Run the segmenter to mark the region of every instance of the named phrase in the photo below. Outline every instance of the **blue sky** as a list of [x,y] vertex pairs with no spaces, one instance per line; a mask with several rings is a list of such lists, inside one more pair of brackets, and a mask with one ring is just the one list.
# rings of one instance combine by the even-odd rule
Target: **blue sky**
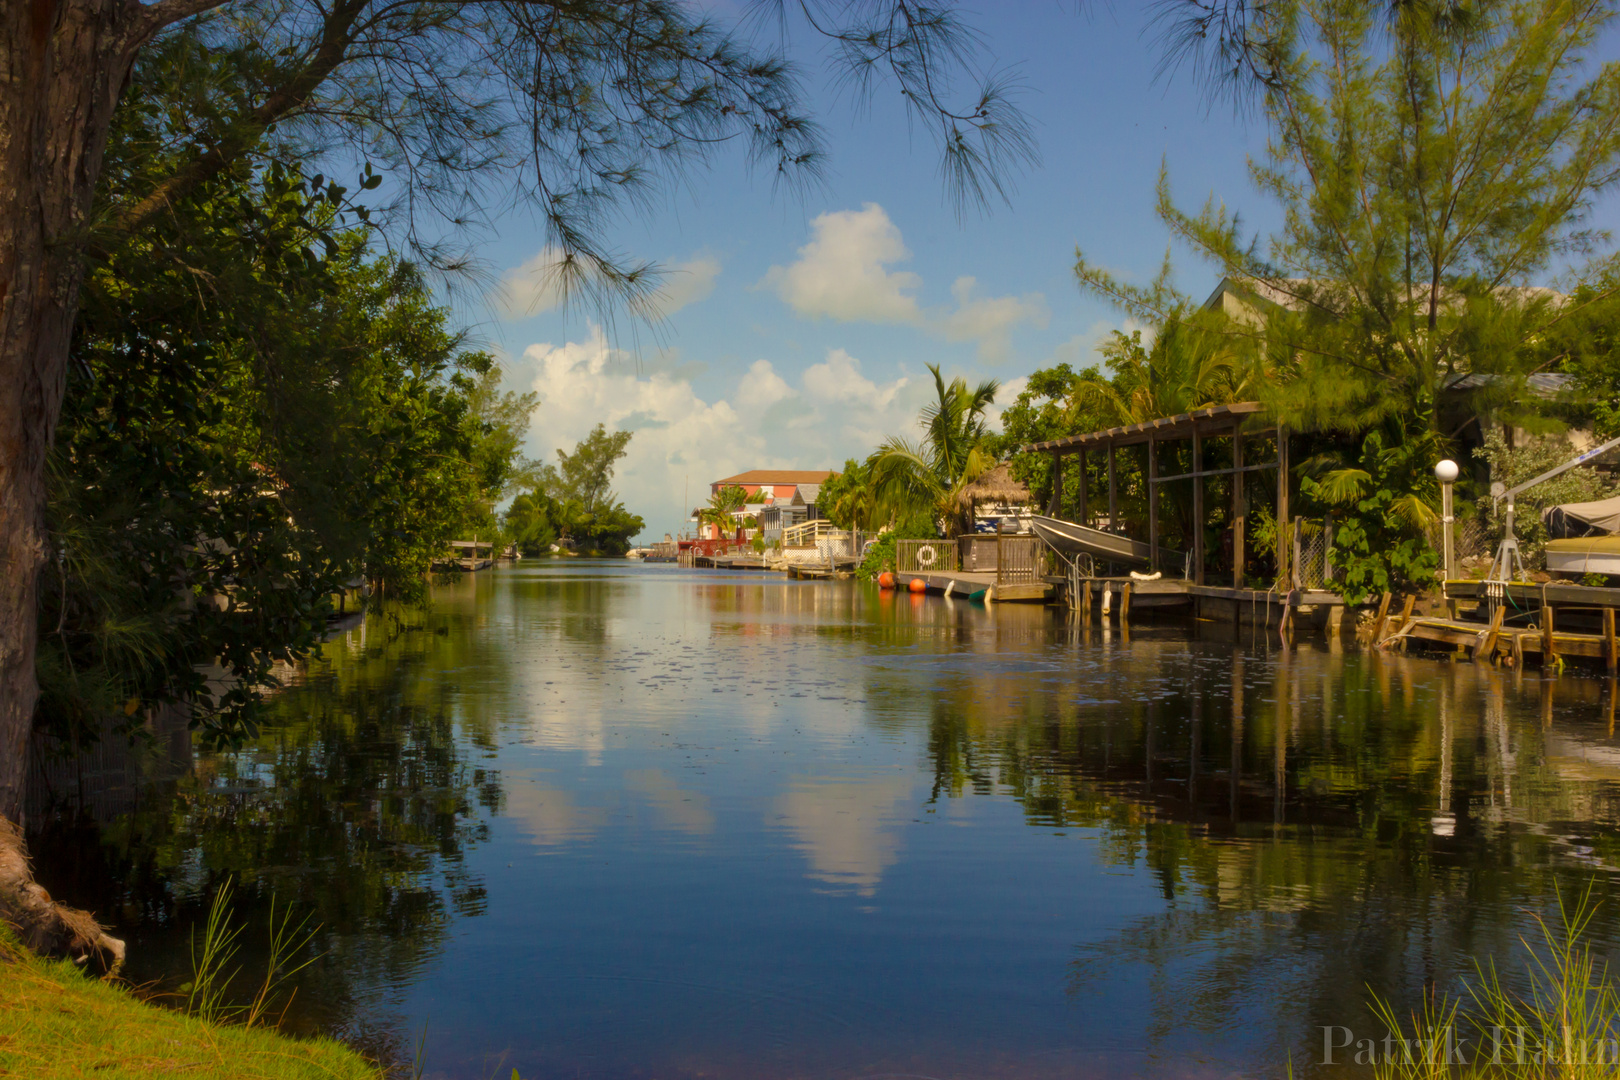
[[[726,155],[611,233],[622,251],[668,265],[669,316],[657,339],[622,323],[608,336],[584,312],[547,309],[525,267],[542,254],[543,234],[521,209],[506,216],[479,256],[508,282],[508,295],[463,302],[458,316],[501,353],[510,387],[540,392],[527,450],[551,460],[599,423],[636,432],[614,483],[629,508],[647,519],[647,539],[679,528],[686,509],[706,499],[709,481],[749,468],[835,468],[894,431],[909,434],[930,387],[926,363],[942,363],[947,376],[1000,379],[1009,403],[1030,371],[1060,361],[1095,363],[1094,345],[1125,320],[1112,306],[1078,291],[1072,275],[1075,248],[1131,280],[1147,281],[1159,267],[1168,239],[1153,212],[1154,184],[1165,160],[1179,203],[1194,208],[1215,193],[1262,231],[1276,223],[1276,210],[1249,187],[1245,155],[1264,150],[1264,128],[1208,101],[1188,73],[1156,78],[1159,55],[1142,4],[1122,0],[1110,5],[1027,0],[974,5],[969,14],[997,63],[1017,66],[1027,89],[1019,101],[1035,124],[1042,164],[1013,178],[1012,202],[959,220],[940,184],[935,146],[925,132],[912,130],[895,91],[880,91],[865,111],[833,94],[812,34],[796,33],[791,43],[806,68],[831,152],[826,184],[802,195],[773,191],[769,175],[750,176],[737,159]],[[1213,269],[1178,251],[1178,285],[1200,297],[1217,282]]]

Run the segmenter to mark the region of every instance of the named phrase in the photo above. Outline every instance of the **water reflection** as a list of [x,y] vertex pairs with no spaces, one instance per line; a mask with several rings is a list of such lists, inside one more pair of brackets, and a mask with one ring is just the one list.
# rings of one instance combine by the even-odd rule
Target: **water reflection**
[[294,1023],[403,1043],[427,1022],[432,1074],[542,1076],[1189,1075],[1310,1069],[1322,1023],[1370,1029],[1368,985],[1405,1008],[1492,955],[1507,965],[1529,915],[1597,881],[1599,942],[1613,944],[1620,774],[1612,680],[1531,675],[1304,643],[1290,650],[1217,624],[1081,626],[1054,609],[895,595],[853,585],[567,562],[479,576],[441,591],[433,614],[416,627],[373,621],[277,704],[277,722],[242,752],[207,758],[160,803],[101,833],[61,837],[42,864],[52,890],[109,914],[132,937],[139,977],[173,973],[203,895],[228,873],[262,906],[271,888],[311,909],[331,950],[298,993]]

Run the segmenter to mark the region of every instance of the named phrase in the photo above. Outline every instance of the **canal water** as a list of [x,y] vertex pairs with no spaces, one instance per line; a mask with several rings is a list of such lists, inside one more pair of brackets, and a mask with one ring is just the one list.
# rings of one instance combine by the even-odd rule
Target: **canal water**
[[58,897],[92,908],[130,942],[132,980],[170,988],[186,979],[189,937],[221,882],[234,881],[247,976],[257,976],[271,897],[317,923],[319,958],[295,979],[286,1027],[339,1035],[392,1062],[421,1061],[428,1078],[536,1078],[1196,1077],[1319,1072],[1323,1025],[1381,1036],[1366,1003],[1377,992],[1403,1011],[1492,959],[1511,979],[1533,918],[1593,890],[1593,942],[1607,954],[1617,937],[1620,768],[1612,686],[1601,677],[1528,675],[1305,641],[1284,652],[1268,637],[1208,622],[1081,628],[1056,609],[881,593],[872,587],[606,562],[535,561],[438,587],[430,613],[376,617],[332,641],[304,679],[280,695],[262,735],[234,753],[198,753],[191,771],[154,787],[133,811],[99,826],[55,824],[35,839],[41,877]]

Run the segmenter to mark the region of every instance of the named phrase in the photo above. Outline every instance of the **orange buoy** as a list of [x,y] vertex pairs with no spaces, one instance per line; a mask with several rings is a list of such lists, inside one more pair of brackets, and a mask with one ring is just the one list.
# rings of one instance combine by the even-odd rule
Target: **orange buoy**
[[921,593],[925,591],[927,587],[925,580],[921,578],[914,578],[910,580],[909,588],[912,593]]
[[892,589],[895,585],[895,580],[894,575],[888,572],[882,572],[877,577],[877,582],[881,589]]

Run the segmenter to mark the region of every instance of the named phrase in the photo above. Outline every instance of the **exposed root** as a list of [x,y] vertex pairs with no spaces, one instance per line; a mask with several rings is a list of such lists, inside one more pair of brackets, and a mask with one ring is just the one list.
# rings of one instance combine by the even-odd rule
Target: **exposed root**
[[112,974],[122,967],[125,956],[125,942],[109,936],[89,913],[54,903],[47,891],[33,879],[21,832],[12,822],[0,816],[0,919],[13,928],[22,943],[41,956],[68,957],[81,966],[95,958]]

